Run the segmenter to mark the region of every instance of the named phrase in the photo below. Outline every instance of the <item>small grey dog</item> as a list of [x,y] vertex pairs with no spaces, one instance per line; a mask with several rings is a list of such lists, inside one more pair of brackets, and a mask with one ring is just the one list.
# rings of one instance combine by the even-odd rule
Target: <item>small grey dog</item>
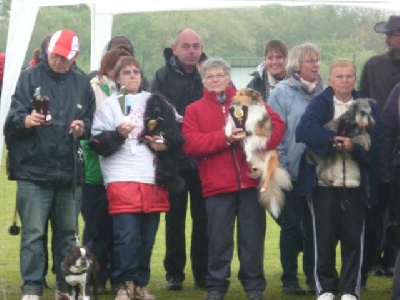
[[[376,104],[376,101],[370,98],[360,98],[354,101],[353,101],[348,110],[338,118],[330,121],[324,125],[324,127],[331,130],[337,134],[334,135],[338,136],[349,137],[353,143],[362,146],[367,151],[369,151],[371,144],[371,139],[367,129],[372,128],[375,124],[375,120],[372,114],[371,104]],[[328,185],[332,184],[333,180],[332,166],[336,163],[336,153],[326,157],[321,157],[309,149],[307,149],[306,157],[308,162],[311,164],[317,165],[317,176]],[[333,143],[338,143],[335,139]]]

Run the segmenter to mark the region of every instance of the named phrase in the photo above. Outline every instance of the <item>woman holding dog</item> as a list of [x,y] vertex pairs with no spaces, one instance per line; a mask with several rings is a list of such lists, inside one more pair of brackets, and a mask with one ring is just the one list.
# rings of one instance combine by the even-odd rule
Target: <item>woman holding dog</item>
[[126,56],[119,59],[114,69],[115,79],[119,92],[108,97],[96,111],[93,123],[93,139],[91,146],[100,156],[100,162],[107,193],[109,212],[112,217],[113,233],[113,271],[111,275],[112,284],[118,288],[116,300],[127,300],[134,299],[153,300],[157,298],[146,290],[150,276],[150,260],[161,213],[169,210],[168,192],[165,187],[155,185],[155,152],[166,151],[168,147],[174,147],[176,142],[168,137],[152,136],[145,136],[145,142],[140,141],[144,125],[143,116],[150,93],[140,90],[142,73],[139,62],[133,56]]
[[[361,272],[363,248],[365,207],[377,199],[377,172],[373,163],[379,158],[379,148],[382,142],[382,124],[376,105],[371,105],[372,113],[370,117],[364,115],[367,123],[375,119],[375,126],[367,129],[371,142],[370,150],[365,149],[360,145],[355,143],[348,137],[342,136],[323,126],[328,122],[338,118],[348,110],[350,105],[354,106],[362,95],[354,89],[356,81],[356,71],[353,62],[349,60],[336,60],[330,67],[329,86],[319,96],[315,97],[304,113],[296,130],[296,140],[303,143],[311,150],[324,159],[332,156],[336,157],[331,165],[327,164],[323,167],[332,170],[333,180],[328,182],[321,177],[319,170],[322,165],[309,163],[304,156],[300,170],[300,179],[299,188],[305,195],[313,197],[309,204],[313,217],[316,257],[316,286],[319,300],[333,300],[336,294],[341,294],[341,300],[355,300],[360,298]],[[335,250],[339,240],[341,245],[342,268],[339,277],[335,267]],[[355,111],[357,116],[357,107]]]
[[[239,133],[243,129],[235,129],[232,135],[226,137],[224,129],[229,112],[231,99],[236,93],[231,83],[230,67],[223,59],[208,59],[203,65],[200,72],[204,88],[203,97],[188,106],[184,116],[182,131],[185,136],[184,152],[197,160],[202,187],[203,195],[206,200],[207,226],[207,232],[209,241],[208,254],[208,273],[206,279],[207,300],[222,300],[229,287],[230,267],[234,246],[234,232],[235,218],[237,222],[237,233],[238,249],[240,265],[239,278],[246,292],[248,300],[262,300],[266,282],[263,269],[264,243],[266,226],[266,219],[265,210],[258,201],[258,181],[249,177],[250,172],[240,143],[246,136]],[[261,149],[274,149],[279,143],[283,135],[285,125],[276,113],[266,106],[268,113],[272,120],[273,131],[270,139],[266,145],[260,145]]]
[[[315,294],[313,245],[311,216],[306,199],[297,192],[299,165],[301,157],[306,145],[295,142],[295,130],[301,116],[315,95],[319,94],[323,88],[322,80],[320,74],[320,51],[315,45],[308,43],[295,46],[288,55],[287,71],[289,78],[281,82],[271,93],[268,102],[286,123],[286,130],[284,138],[278,148],[281,165],[288,171],[291,177],[293,189],[285,194],[285,203],[281,215],[276,221],[281,226],[280,237],[280,256],[283,273],[281,279],[283,293],[293,295]],[[305,289],[300,285],[298,277],[298,255],[303,251],[303,271],[305,275],[307,288]]]

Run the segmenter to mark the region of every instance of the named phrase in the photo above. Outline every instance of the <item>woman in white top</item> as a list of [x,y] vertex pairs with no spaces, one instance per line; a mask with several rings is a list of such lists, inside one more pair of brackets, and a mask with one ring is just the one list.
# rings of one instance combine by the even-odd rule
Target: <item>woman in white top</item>
[[156,136],[145,136],[145,144],[141,139],[143,128],[143,116],[150,93],[140,90],[142,73],[139,62],[132,56],[120,58],[115,68],[115,79],[118,88],[123,87],[116,93],[107,98],[97,110],[94,117],[92,131],[94,148],[100,155],[100,162],[108,197],[109,211],[112,217],[113,227],[113,248],[114,270],[111,276],[114,286],[119,288],[116,300],[143,299],[152,300],[157,298],[146,290],[150,275],[150,259],[159,223],[160,212],[165,212],[169,210],[168,192],[166,188],[155,184],[155,157],[157,151],[165,151],[170,142],[167,138],[161,143],[156,141],[163,138]]

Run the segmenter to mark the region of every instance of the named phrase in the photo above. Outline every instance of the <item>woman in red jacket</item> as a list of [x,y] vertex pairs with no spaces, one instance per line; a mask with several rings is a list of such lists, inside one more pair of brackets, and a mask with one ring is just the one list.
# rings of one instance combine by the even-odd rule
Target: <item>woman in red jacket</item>
[[[205,62],[200,71],[204,87],[203,98],[189,105],[186,110],[182,129],[185,136],[184,152],[197,160],[202,187],[203,195],[206,199],[206,209],[208,221],[207,233],[209,240],[208,254],[209,258],[206,288],[208,292],[206,300],[222,300],[228,288],[230,273],[230,265],[233,253],[233,238],[235,219],[237,219],[237,233],[238,249],[240,265],[239,278],[250,300],[264,300],[262,293],[266,287],[266,283],[263,269],[264,244],[266,225],[266,216],[264,208],[258,202],[257,180],[249,177],[250,171],[247,165],[240,142],[245,137],[234,134],[238,132],[236,128],[231,136],[225,136],[224,128],[229,111],[231,98],[237,93],[231,84],[230,67],[223,59],[210,59]],[[265,146],[267,150],[274,149],[280,142],[284,134],[285,126],[281,118],[266,105],[267,110],[272,120],[273,131],[271,137]]]

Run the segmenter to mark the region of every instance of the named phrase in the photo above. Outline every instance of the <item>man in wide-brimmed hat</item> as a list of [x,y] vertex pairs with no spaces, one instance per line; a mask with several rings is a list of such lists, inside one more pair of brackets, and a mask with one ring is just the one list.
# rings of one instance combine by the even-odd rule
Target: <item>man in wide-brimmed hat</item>
[[[396,232],[388,226],[395,220],[384,220],[384,215],[387,210],[390,216],[395,216],[391,199],[391,182],[385,182],[383,174],[379,174],[380,186],[380,200],[377,205],[369,208],[371,213],[367,213],[365,232],[365,248],[362,278],[362,284],[366,285],[367,274],[371,269],[371,274],[376,275],[392,275],[395,257],[397,248],[394,235],[390,236],[391,232]],[[377,101],[380,109],[383,110],[390,93],[394,87],[400,80],[400,16],[393,15],[386,21],[378,22],[374,27],[375,32],[385,34],[386,40],[387,52],[371,57],[365,64],[361,77],[359,90]],[[386,242],[382,245],[383,239]]]

